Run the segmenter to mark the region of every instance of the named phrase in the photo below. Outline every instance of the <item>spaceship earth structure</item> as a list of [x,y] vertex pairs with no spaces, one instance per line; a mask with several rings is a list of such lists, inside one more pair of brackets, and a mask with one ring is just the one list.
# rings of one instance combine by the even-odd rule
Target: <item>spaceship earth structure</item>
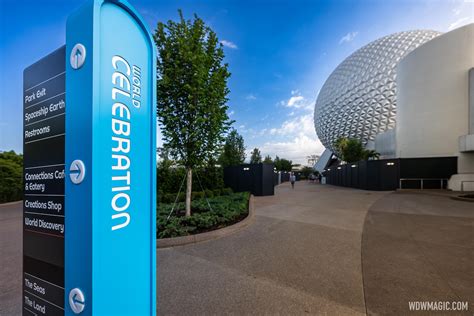
[[397,65],[402,58],[414,49],[441,34],[435,31],[425,30],[416,30],[391,34],[374,41],[357,50],[336,67],[328,78],[321,89],[315,105],[314,118],[316,132],[323,145],[334,152],[334,143],[341,137],[355,138],[361,140],[365,146],[369,140],[374,140],[376,135],[394,127],[396,123],[396,71]]

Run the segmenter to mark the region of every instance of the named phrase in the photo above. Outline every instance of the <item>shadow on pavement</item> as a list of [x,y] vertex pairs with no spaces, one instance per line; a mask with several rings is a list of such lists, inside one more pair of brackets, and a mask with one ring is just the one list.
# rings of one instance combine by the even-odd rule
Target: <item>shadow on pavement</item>
[[[456,301],[469,302],[469,310],[464,313],[471,316],[474,309],[474,204],[452,200],[447,197],[417,194],[393,193],[379,200],[370,208],[365,221],[362,240],[362,262],[364,289],[367,314],[394,315],[403,315],[409,313],[409,302],[419,301],[450,302]],[[463,314],[459,311],[455,312],[451,311],[450,315]]]

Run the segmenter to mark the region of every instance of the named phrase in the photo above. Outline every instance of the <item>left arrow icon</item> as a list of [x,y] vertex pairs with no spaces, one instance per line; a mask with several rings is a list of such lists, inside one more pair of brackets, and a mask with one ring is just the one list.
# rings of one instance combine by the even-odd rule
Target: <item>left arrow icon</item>
[[69,172],[70,170],[69,176],[71,181],[75,184],[80,184],[84,180],[86,172],[86,169],[84,164],[82,160],[75,160],[71,163],[70,167]]
[[83,293],[79,288],[75,288],[70,291],[69,296],[69,303],[72,310],[75,314],[79,314],[80,313],[84,310],[85,306],[85,298]]

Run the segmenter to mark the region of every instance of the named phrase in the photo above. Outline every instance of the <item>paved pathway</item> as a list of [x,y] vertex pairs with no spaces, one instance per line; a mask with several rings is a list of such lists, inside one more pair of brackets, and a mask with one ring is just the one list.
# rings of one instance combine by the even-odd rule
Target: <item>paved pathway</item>
[[303,314],[352,315],[365,314],[361,261],[361,234],[367,210],[373,203],[386,194],[311,184],[306,182],[297,182],[293,191],[287,183],[277,187],[275,196],[255,198],[256,221],[243,231],[217,240],[157,251],[158,274],[157,289],[158,313],[164,315],[256,314],[277,314],[288,315]]
[[21,309],[22,297],[21,288],[22,258],[22,202],[14,203],[0,204],[0,315],[21,315]]
[[[409,302],[470,302],[469,310],[462,312],[466,315],[473,315],[474,307],[474,203],[453,200],[448,197],[409,193],[395,193],[378,200],[369,210],[364,227],[362,251],[365,298],[368,313],[382,315],[402,315],[407,313]],[[460,315],[461,311],[443,313],[450,315]]]
[[[365,314],[396,315],[408,315],[408,301],[467,301],[471,304],[468,314],[472,315],[474,294],[474,203],[455,201],[445,197],[408,193],[372,192],[297,182],[294,191],[286,184],[277,187],[275,196],[255,198],[256,214],[254,223],[240,232],[215,240],[179,247],[157,250],[157,309],[159,315],[220,315],[224,314],[285,315],[317,314],[322,315],[361,315]],[[0,205],[0,315],[18,315],[21,310],[21,247],[22,207],[18,204]]]

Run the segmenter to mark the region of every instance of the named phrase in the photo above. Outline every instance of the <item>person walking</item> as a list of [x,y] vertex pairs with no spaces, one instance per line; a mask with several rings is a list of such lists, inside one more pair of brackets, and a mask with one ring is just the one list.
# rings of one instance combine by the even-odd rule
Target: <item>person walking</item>
[[290,176],[290,180],[292,187],[292,189],[294,189],[294,185],[296,180],[296,177],[294,173],[291,173]]

